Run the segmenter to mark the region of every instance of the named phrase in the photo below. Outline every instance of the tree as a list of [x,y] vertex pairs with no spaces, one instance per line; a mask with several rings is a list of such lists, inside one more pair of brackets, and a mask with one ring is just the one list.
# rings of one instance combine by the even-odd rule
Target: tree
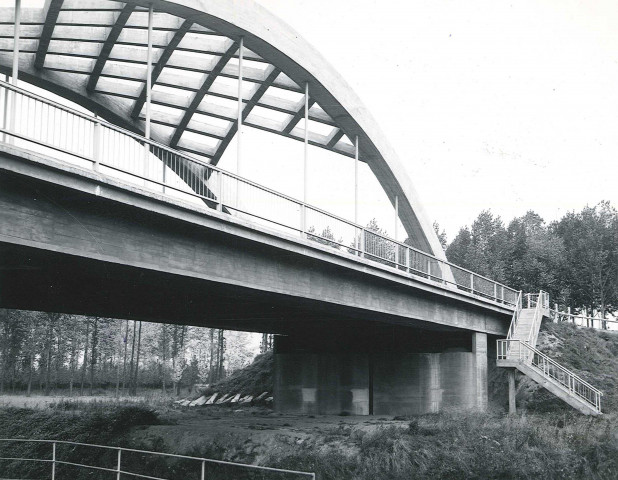
[[90,373],[90,395],[93,396],[94,378],[95,366],[97,363],[97,349],[99,338],[98,333],[99,321],[99,317],[94,317],[93,322],[93,329],[91,338],[92,342],[91,347]]
[[563,268],[564,248],[562,241],[551,228],[547,228],[542,218],[534,212],[529,211],[523,216],[512,220],[507,229],[507,244],[505,252],[506,266],[506,282],[526,292],[537,292],[542,289],[548,292],[552,298],[558,298],[561,294],[562,287],[561,272]]
[[0,394],[4,392],[7,376],[11,374],[11,386],[14,387],[17,366],[22,348],[28,333],[27,328],[17,317],[14,311],[2,309],[0,312],[0,369]]
[[[488,209],[481,212],[470,228],[466,227],[462,228],[451,244],[447,247],[446,254],[452,263],[499,282],[506,282],[507,259],[505,253],[507,249],[507,234],[501,219],[493,215]],[[453,274],[457,282],[464,285],[469,284],[469,275],[463,271],[452,269]]]
[[440,232],[440,226],[438,222],[434,220],[433,224],[433,227],[436,234],[441,245],[443,250],[446,251],[448,242],[447,241],[447,236],[445,231],[443,228]]
[[607,202],[602,202],[595,206],[584,208],[580,213],[570,212],[554,225],[556,233],[562,239],[565,249],[564,276],[568,287],[565,291],[565,300],[580,307],[580,309],[589,308],[591,313],[598,310],[602,318],[606,318],[606,313],[614,311],[618,302],[618,220],[616,210]]
[[365,243],[364,247],[365,255],[376,262],[391,266],[393,266],[396,260],[396,243],[384,237],[388,237],[388,232],[380,227],[376,219],[372,218],[365,228]]
[[336,249],[340,249],[343,241],[343,238],[336,239],[334,234],[331,230],[330,226],[326,226],[319,235],[317,234],[314,226],[311,226],[307,231],[307,238],[318,243],[329,246]]

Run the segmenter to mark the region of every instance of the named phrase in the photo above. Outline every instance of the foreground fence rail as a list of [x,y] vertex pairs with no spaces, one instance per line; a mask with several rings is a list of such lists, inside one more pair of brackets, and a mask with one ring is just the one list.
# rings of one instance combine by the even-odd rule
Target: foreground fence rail
[[137,185],[169,197],[200,204],[237,217],[292,233],[342,251],[377,262],[418,278],[422,278],[444,287],[453,289],[502,304],[513,306],[517,305],[519,292],[493,280],[437,258],[420,250],[306,203],[216,167],[195,157],[188,155],[106,122],[99,118],[49,100],[0,80],[0,102],[5,113],[0,130],[3,142],[95,171],[99,174]]
[[[108,480],[134,479],[169,480],[183,479],[210,480],[227,478],[252,480],[257,479],[315,479],[315,473],[246,464],[189,456],[126,448],[57,440],[0,439],[0,479],[17,478],[24,478],[25,466],[35,464],[34,473],[38,478],[65,479],[79,480],[82,478]],[[34,452],[35,457],[21,457],[19,453],[24,451],[23,445],[32,445],[29,450]],[[92,458],[94,449],[98,461],[97,465],[81,463],[83,458]],[[7,452],[18,452],[7,456]]]

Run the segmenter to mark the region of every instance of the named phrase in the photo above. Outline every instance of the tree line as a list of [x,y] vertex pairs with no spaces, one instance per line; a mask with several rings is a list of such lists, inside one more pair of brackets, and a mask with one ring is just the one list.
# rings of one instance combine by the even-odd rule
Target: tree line
[[552,304],[556,302],[563,307],[572,307],[574,313],[605,318],[618,309],[618,212],[609,202],[602,202],[595,206],[583,208],[580,212],[569,212],[560,219],[548,224],[535,212],[530,211],[505,225],[501,219],[487,210],[481,212],[471,226],[462,227],[451,243],[447,245],[444,232],[434,225],[445,248],[448,261],[527,293],[542,290],[549,292]]
[[[180,394],[182,387],[192,388],[195,384],[216,382],[235,370],[246,366],[256,354],[250,347],[250,333],[178,325],[39,312],[0,309],[0,392],[25,392],[28,396],[35,390],[47,395],[60,392],[72,395],[96,394],[102,390],[114,390],[117,395],[136,395],[141,388],[160,388],[163,393]],[[272,335],[263,335],[260,347],[262,352],[272,348]]]

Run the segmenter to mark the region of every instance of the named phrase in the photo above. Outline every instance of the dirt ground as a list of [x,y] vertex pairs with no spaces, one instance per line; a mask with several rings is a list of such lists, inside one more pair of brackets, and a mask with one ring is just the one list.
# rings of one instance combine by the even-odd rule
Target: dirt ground
[[368,433],[386,425],[408,428],[409,420],[399,420],[383,416],[323,416],[280,414],[264,407],[231,408],[212,406],[208,407],[191,407],[179,408],[165,415],[171,424],[148,426],[131,432],[131,439],[171,452],[199,452],[206,446],[211,449],[213,445],[225,451],[225,458],[239,460],[250,456],[258,460],[262,455],[266,456],[274,450],[288,450],[300,445],[315,445],[322,448],[331,443],[339,448],[343,446],[340,440],[349,437],[352,432],[356,434]]

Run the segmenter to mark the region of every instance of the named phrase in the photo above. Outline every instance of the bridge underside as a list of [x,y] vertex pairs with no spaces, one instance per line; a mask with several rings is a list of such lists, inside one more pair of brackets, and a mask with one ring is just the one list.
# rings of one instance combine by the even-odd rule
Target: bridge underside
[[60,164],[43,163],[34,155],[15,156],[6,151],[0,158],[0,307],[61,312],[252,331],[263,331],[281,334],[276,343],[276,407],[282,411],[325,413],[419,413],[456,409],[485,409],[487,404],[487,337],[505,334],[510,312],[399,274],[385,267],[309,241],[292,238],[235,220],[224,213],[180,205]]

